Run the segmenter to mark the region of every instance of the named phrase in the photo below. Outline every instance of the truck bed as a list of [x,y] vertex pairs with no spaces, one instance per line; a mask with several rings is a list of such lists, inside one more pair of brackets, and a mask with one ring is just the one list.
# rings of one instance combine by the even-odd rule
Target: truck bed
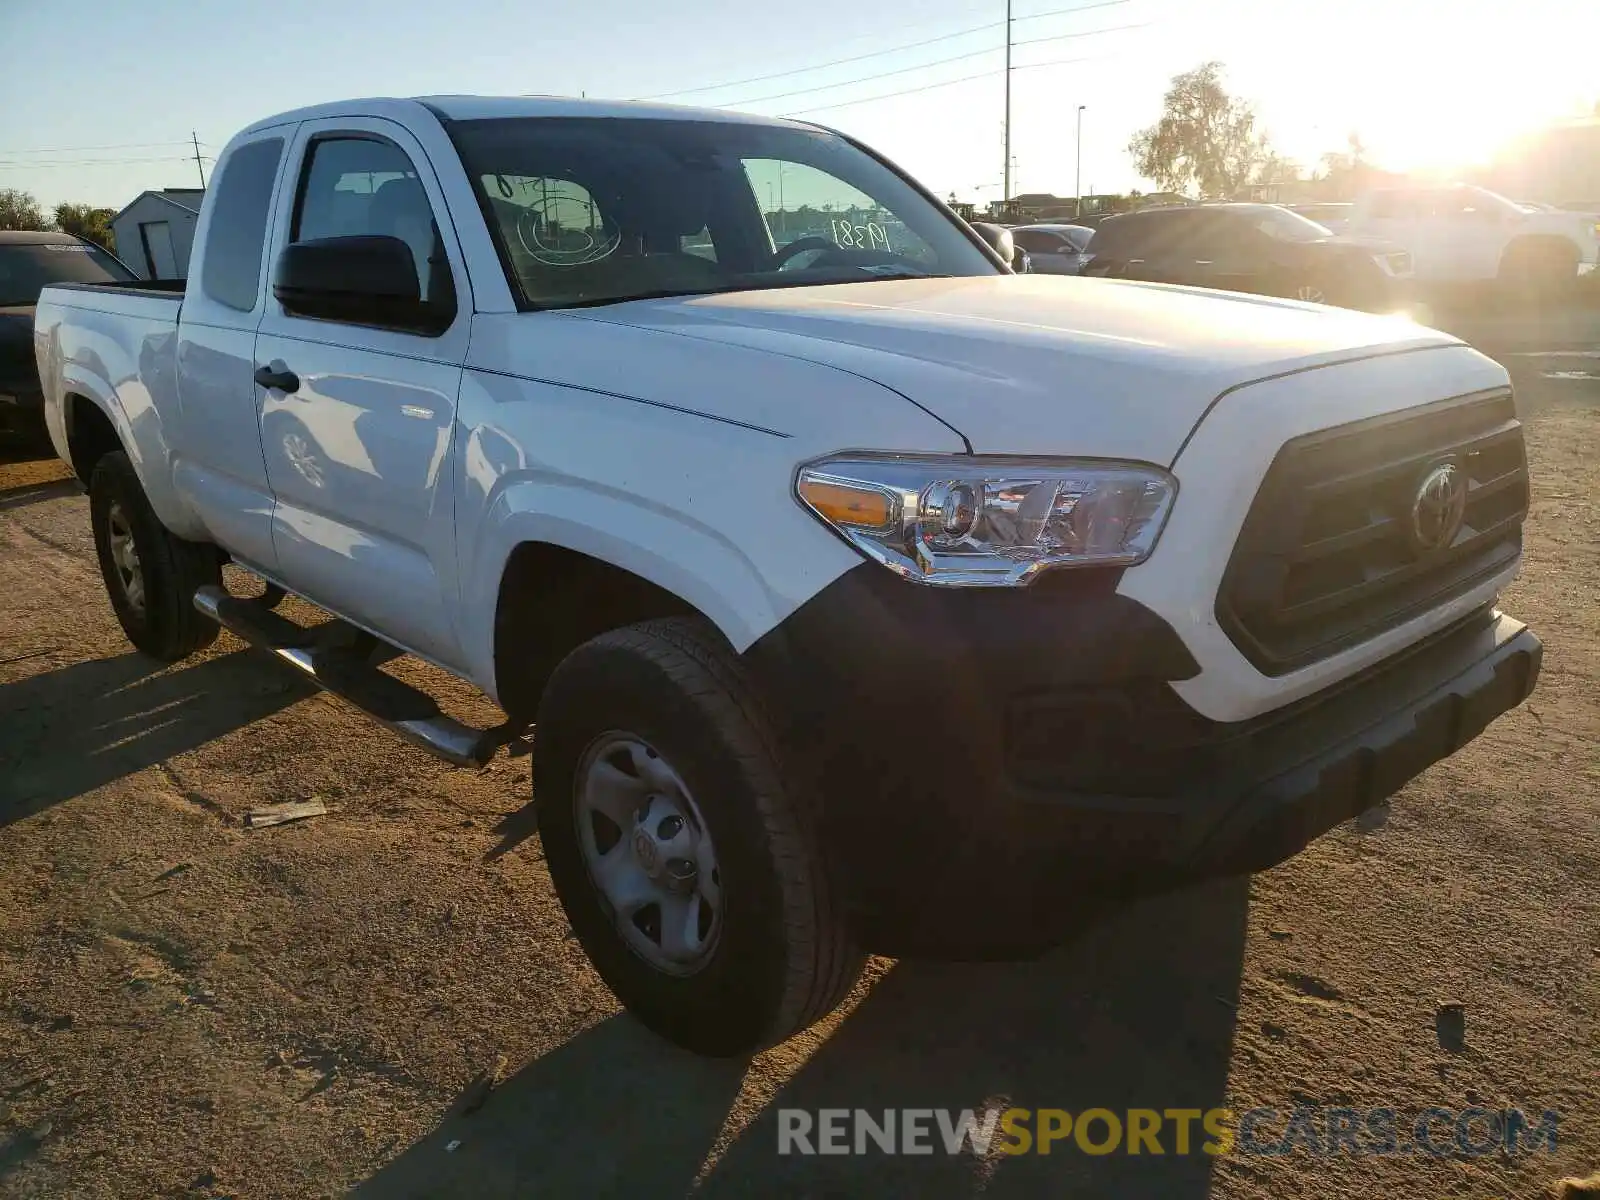
[[59,283],[50,285],[51,290],[79,292],[102,292],[123,295],[145,295],[159,299],[172,299],[181,300],[186,286],[185,279],[169,279],[147,280],[140,279],[97,284],[83,283]]

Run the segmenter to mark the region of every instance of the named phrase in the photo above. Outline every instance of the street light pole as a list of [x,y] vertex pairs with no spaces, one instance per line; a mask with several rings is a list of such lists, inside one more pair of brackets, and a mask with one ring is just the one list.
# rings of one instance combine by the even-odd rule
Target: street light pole
[[1082,218],[1081,161],[1082,122],[1086,105],[1078,105],[1077,111],[1076,160],[1075,199],[1075,218]]
[[1011,186],[1011,84],[1012,20],[1012,1],[1007,0],[1005,26],[1006,39],[1005,54],[1005,93],[1003,202],[1009,201]]

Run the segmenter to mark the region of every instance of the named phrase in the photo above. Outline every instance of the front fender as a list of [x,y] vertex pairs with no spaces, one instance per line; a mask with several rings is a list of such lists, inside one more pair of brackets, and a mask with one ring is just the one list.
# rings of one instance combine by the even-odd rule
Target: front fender
[[805,552],[789,555],[782,578],[772,578],[773,564],[757,564],[726,532],[643,500],[572,480],[522,480],[503,487],[489,506],[469,555],[473,568],[463,578],[463,644],[473,677],[498,698],[498,689],[485,683],[494,679],[494,633],[500,581],[517,546],[532,542],[558,546],[626,570],[678,597],[715,624],[736,650],[743,650],[776,625],[810,595],[860,561],[858,556],[795,510],[795,515],[812,527],[803,529]]

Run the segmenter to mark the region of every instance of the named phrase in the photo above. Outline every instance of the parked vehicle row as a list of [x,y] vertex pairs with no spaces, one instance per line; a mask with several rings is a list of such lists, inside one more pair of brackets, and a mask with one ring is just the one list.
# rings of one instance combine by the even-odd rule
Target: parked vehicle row
[[1275,296],[1383,312],[1407,299],[1411,268],[1408,253],[1394,244],[1332,233],[1323,226],[1277,205],[1243,203],[1150,209],[1114,216],[1101,223],[1089,244],[1085,275],[1188,285]]
[[1080,275],[1089,258],[1086,249],[1095,231],[1089,227],[1067,224],[1041,224],[1013,227],[1011,232],[1015,241],[1030,254],[1032,272],[1045,274]]
[[1388,188],[1371,191],[1354,202],[1345,228],[1348,232],[1383,238],[1409,250],[1417,281],[1432,285],[1477,285],[1495,283],[1523,296],[1542,297],[1562,294],[1576,281],[1600,272],[1600,217],[1590,214],[1529,208],[1483,188],[1459,185],[1439,188]]
[[[45,288],[34,335],[52,441],[88,489],[93,535],[112,608],[134,646],[167,661],[194,653],[226,626],[449,762],[477,764],[536,725],[533,782],[543,854],[574,933],[614,993],[651,1028],[702,1053],[743,1054],[813,1023],[849,992],[867,952],[963,959],[1036,954],[1094,897],[1270,866],[1390,794],[1527,696],[1540,670],[1540,641],[1494,605],[1518,568],[1528,489],[1522,435],[1505,370],[1447,334],[1351,311],[1132,281],[1171,240],[1215,236],[1218,252],[1186,267],[1233,288],[1248,272],[1223,244],[1242,228],[1294,291],[1379,270],[1379,256],[1258,207],[1115,217],[1096,233],[1123,268],[1102,282],[1011,274],[1000,253],[914,181],[856,142],[809,124],[637,103],[449,97],[326,104],[261,120],[228,142],[203,205],[186,292],[77,283]],[[853,196],[877,229],[775,243],[750,173],[759,163]],[[477,684],[507,715],[495,729],[469,729],[374,664],[398,650]],[[292,591],[343,618],[330,630],[304,629],[273,610]],[[229,559],[269,582],[260,600],[230,596],[220,570]]]

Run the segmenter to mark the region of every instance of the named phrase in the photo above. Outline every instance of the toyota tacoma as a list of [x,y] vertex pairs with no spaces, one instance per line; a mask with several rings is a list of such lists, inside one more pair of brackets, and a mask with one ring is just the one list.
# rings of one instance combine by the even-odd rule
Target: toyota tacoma
[[[43,290],[34,334],[51,438],[85,487],[109,602],[134,646],[164,661],[183,659],[229,628],[436,755],[464,765],[532,745],[534,811],[551,877],[578,938],[609,987],[651,1028],[699,1052],[731,1055],[780,1040],[828,1012],[849,990],[867,953],[987,959],[1037,953],[1060,937],[1078,902],[1271,866],[1386,797],[1530,694],[1542,647],[1495,599],[1518,569],[1529,492],[1522,432],[1505,370],[1454,338],[1399,319],[1161,284],[1016,274],[990,242],[889,161],[839,132],[801,123],[631,102],[449,97],[331,103],[259,121],[228,143],[203,205],[186,292],[68,284]],[[494,729],[469,728],[374,664],[402,652],[479,686],[506,716]],[[275,611],[290,592],[339,618],[312,630]],[[228,562],[266,581],[254,599],[223,586]]]

